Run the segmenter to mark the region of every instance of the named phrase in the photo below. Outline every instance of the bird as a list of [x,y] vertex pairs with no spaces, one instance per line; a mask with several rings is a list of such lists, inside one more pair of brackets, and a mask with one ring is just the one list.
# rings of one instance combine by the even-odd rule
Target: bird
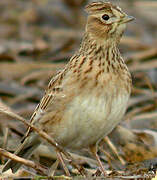
[[[34,112],[30,121],[31,124],[47,133],[51,137],[61,146],[68,151],[80,151],[85,148],[89,150],[95,157],[101,170],[105,175],[105,171],[102,163],[97,153],[97,149],[99,142],[113,130],[120,122],[124,116],[131,91],[132,83],[131,75],[124,61],[118,48],[118,45],[128,22],[134,20],[134,17],[128,15],[122,11],[120,7],[109,2],[98,1],[87,4],[85,10],[88,14],[85,28],[85,32],[82,39],[80,47],[70,59],[63,70],[59,71],[50,81],[43,97]],[[37,133],[29,129],[26,138],[15,153],[16,154],[21,157],[26,158],[30,157],[33,152],[42,142],[42,140]],[[18,170],[21,164],[9,160],[4,167],[3,172],[10,168],[15,172]]]

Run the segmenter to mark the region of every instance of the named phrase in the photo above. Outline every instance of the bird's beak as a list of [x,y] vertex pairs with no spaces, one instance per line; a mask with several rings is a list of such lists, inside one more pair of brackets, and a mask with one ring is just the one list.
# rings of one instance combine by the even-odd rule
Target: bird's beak
[[127,23],[134,20],[135,18],[132,16],[125,16],[122,20],[121,22],[123,23]]

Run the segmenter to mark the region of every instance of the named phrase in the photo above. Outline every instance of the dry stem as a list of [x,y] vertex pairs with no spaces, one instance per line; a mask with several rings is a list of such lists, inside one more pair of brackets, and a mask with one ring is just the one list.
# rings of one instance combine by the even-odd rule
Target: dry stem
[[0,149],[0,155],[1,155],[7,158],[11,159],[15,161],[23,164],[34,169],[39,172],[45,175],[49,174],[48,173],[48,170],[44,167],[39,164],[34,163],[33,161],[27,160],[18,156],[16,156],[16,155],[9,152],[1,148]]

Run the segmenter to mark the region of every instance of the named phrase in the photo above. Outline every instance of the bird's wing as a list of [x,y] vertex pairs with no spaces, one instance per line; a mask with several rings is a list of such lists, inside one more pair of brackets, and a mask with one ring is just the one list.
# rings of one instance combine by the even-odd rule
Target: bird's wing
[[[66,97],[65,91],[63,90],[62,83],[62,76],[64,76],[65,70],[64,68],[64,70],[59,72],[50,82],[47,89],[46,90],[44,95],[40,102],[37,106],[30,120],[30,122],[33,126],[34,125],[38,124],[40,119],[48,112],[51,111],[55,111],[58,105],[56,104],[62,104]],[[24,141],[26,137],[30,134],[31,130],[29,127],[24,138],[22,141]]]
[[[30,123],[38,127],[38,124],[45,123],[42,121],[46,121],[45,122],[50,120],[55,122],[56,121],[62,118],[63,114],[64,114],[64,110],[66,107],[67,103],[71,101],[73,97],[76,93],[78,91],[74,91],[77,89],[76,80],[69,68],[70,62],[72,62],[76,57],[76,55],[74,55],[71,59],[70,61],[64,69],[65,70],[60,71],[49,83],[47,90],[46,90],[44,95],[40,102],[36,108],[31,118]],[[26,134],[26,138],[30,132],[30,128],[29,128]],[[75,82],[75,87],[73,84],[74,80]]]

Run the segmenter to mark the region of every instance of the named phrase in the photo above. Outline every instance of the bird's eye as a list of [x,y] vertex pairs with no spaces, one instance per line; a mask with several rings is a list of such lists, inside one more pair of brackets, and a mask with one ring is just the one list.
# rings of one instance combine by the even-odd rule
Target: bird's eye
[[106,21],[110,18],[107,14],[105,14],[101,17]]

